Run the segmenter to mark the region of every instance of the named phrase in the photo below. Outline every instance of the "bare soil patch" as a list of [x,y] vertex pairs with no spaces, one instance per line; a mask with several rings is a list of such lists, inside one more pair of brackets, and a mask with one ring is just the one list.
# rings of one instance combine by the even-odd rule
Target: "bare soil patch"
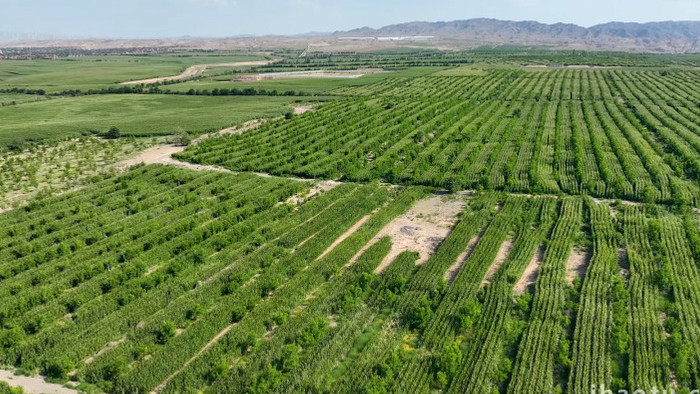
[[58,384],[48,383],[41,376],[31,377],[14,375],[13,371],[5,370],[0,370],[0,379],[12,387],[22,387],[26,393],[38,393],[46,394],[44,393],[69,394],[77,394],[78,391],[64,387]]
[[296,115],[300,115],[306,113],[306,112],[314,110],[316,108],[313,106],[308,105],[304,106],[294,106],[294,114]]
[[567,261],[566,266],[566,280],[569,285],[573,285],[574,281],[577,277],[583,278],[587,269],[591,257],[589,253],[573,249]]
[[126,168],[143,163],[146,164],[154,164],[158,163],[163,164],[169,159],[171,159],[171,155],[177,153],[183,152],[185,148],[184,146],[166,145],[152,147],[141,152],[137,155],[121,162],[118,166],[118,168]]
[[485,286],[491,283],[492,280],[498,270],[504,262],[512,248],[514,243],[512,239],[507,239],[509,240],[504,241],[498,251],[496,257],[481,283],[481,287]]
[[384,237],[389,236],[392,240],[392,246],[390,251],[375,270],[377,274],[384,269],[401,253],[405,251],[414,251],[420,254],[417,264],[425,263],[444,239],[448,236],[457,220],[458,214],[463,211],[466,205],[462,195],[454,195],[446,196],[436,195],[419,201],[406,213],[396,218],[382,229],[379,233],[352,258],[350,262],[354,262],[370,247]]
[[544,253],[545,249],[544,245],[540,245],[537,250],[535,254],[529,263],[522,275],[516,283],[514,289],[515,294],[520,295],[524,294],[525,292],[535,284],[540,267],[543,261]]
[[456,261],[453,265],[449,267],[444,276],[444,278],[447,282],[451,284],[454,279],[461,268],[472,253],[474,248],[480,239],[480,236],[478,236],[473,238],[469,241],[465,250],[457,257]]
[[245,75],[234,79],[233,82],[254,82],[266,80],[301,79],[353,79],[362,77],[369,74],[389,72],[380,68],[366,68],[368,69],[346,70],[316,70],[296,71],[284,72],[264,73],[252,75]]
[[256,61],[244,62],[226,63],[204,64],[190,66],[185,71],[178,75],[166,77],[153,78],[133,81],[122,82],[121,85],[127,85],[150,84],[177,81],[182,80],[200,75],[208,68],[219,67],[234,67],[257,66],[267,65],[275,62],[274,61]]
[[135,165],[142,164],[155,164],[172,165],[197,171],[215,171],[231,173],[233,172],[221,167],[195,164],[179,161],[172,158],[173,154],[184,151],[185,146],[165,145],[153,147],[141,152],[136,156],[123,161],[117,166],[118,169],[123,170]]

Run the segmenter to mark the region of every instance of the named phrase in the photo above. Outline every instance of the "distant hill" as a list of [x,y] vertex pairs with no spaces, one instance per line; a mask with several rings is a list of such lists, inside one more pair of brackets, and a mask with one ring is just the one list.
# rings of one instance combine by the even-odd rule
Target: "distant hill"
[[691,21],[677,22],[629,23],[614,22],[597,25],[587,28],[572,24],[547,24],[531,21],[509,21],[481,18],[446,22],[413,22],[387,26],[377,29],[366,27],[349,31],[333,33],[337,37],[393,37],[416,36],[433,36],[437,39],[461,41],[468,45],[530,45],[580,49],[683,53],[700,52],[700,22]]

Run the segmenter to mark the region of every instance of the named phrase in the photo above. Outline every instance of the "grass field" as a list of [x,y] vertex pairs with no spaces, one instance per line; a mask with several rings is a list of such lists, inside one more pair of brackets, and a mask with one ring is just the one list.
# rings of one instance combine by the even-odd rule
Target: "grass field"
[[50,60],[0,60],[0,89],[11,88],[43,89],[48,93],[77,89],[85,91],[91,89],[100,89],[120,82],[143,79],[153,77],[161,77],[179,74],[189,66],[198,64],[238,62],[247,61],[264,60],[264,56],[240,53],[224,53],[219,55],[193,54],[150,56],[118,56],[84,57]]
[[105,132],[112,126],[118,127],[123,134],[143,136],[172,134],[179,130],[197,133],[225,128],[255,118],[264,118],[280,116],[289,111],[294,98],[280,97],[267,97],[263,100],[255,97],[223,97],[155,95],[98,95],[70,98],[58,98],[40,102],[0,108],[0,116],[3,120],[0,126],[0,145],[6,145],[18,139],[33,141],[79,136],[84,132],[93,131]]

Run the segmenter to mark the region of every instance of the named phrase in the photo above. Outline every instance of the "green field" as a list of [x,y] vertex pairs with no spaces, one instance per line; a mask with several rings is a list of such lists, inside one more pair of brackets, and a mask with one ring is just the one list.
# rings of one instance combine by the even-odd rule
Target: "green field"
[[484,188],[528,193],[581,194],[638,201],[698,205],[700,197],[700,111],[697,106],[698,73],[694,71],[665,73],[653,71],[579,70],[528,71],[495,68],[481,75],[389,78],[372,85],[352,88],[340,88],[332,93],[362,97],[334,102],[317,112],[286,123],[269,123],[251,133],[209,140],[179,156],[200,164],[214,164],[237,170],[359,181],[382,180],[394,183],[427,185],[454,190]]
[[412,67],[400,70],[389,70],[382,72],[368,74],[358,78],[298,78],[267,80],[252,82],[236,82],[232,81],[239,75],[213,76],[166,86],[162,88],[174,92],[186,92],[192,89],[201,91],[205,90],[212,91],[216,89],[242,89],[252,88],[257,90],[276,91],[280,94],[287,91],[302,92],[306,95],[330,95],[334,89],[360,87],[372,84],[390,78],[414,77],[432,74],[444,69],[440,67]]
[[81,57],[51,60],[0,60],[0,89],[14,88],[43,89],[48,93],[77,89],[85,91],[91,89],[100,89],[120,82],[150,78],[177,75],[191,65],[217,63],[223,63],[264,60],[264,56],[236,52],[217,54],[191,54],[152,56],[121,56]]
[[173,134],[180,129],[193,133],[218,130],[256,118],[266,118],[279,116],[289,111],[295,98],[281,97],[267,97],[263,100],[253,97],[223,97],[156,95],[92,95],[94,96],[56,98],[52,100],[0,108],[0,116],[3,120],[0,126],[0,145],[6,145],[18,139],[33,141],[79,136],[83,133],[92,131],[105,132],[112,126],[118,127],[123,135],[148,136]]
[[[0,102],[18,100],[0,108],[0,144],[16,148],[0,155],[0,211],[0,239],[0,365],[94,393],[591,393],[591,387],[633,391],[689,393],[700,385],[700,75],[698,56],[546,51],[503,46],[458,53],[404,49],[384,52],[300,55],[293,50],[275,50],[269,56],[284,60],[254,72],[381,67],[391,71],[350,80],[300,79],[242,83],[230,82],[236,75],[205,75],[199,80],[145,87],[142,94],[59,95],[33,102],[35,95],[2,94]],[[165,161],[118,170],[110,166],[138,150],[178,138],[172,133],[216,130],[254,118],[273,118],[239,134],[206,137]],[[281,93],[293,90],[318,97],[214,95],[213,90],[248,87]],[[153,75],[165,60],[214,62],[207,56],[187,58],[172,56],[139,57],[147,66],[134,72]],[[46,142],[105,130],[116,125],[123,137],[110,141],[94,138]],[[128,69],[128,63],[95,70],[95,87]],[[311,104],[315,110],[292,116],[292,106]],[[134,139],[125,135],[171,135],[160,139]],[[80,81],[60,78],[62,86],[83,86]],[[37,72],[33,88],[46,89]]]

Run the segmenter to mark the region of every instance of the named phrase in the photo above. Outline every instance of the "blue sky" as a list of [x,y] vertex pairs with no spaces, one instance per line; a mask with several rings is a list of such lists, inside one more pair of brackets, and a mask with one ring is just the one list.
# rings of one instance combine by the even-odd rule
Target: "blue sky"
[[0,0],[0,32],[52,34],[69,37],[143,38],[193,36],[222,37],[246,34],[295,34],[316,31],[346,30],[363,26],[380,27],[384,25],[418,20],[429,21],[442,21],[483,17],[514,20],[535,20],[546,23],[565,22],[588,26],[609,21],[643,22],[667,20],[700,20],[700,0],[449,0]]

